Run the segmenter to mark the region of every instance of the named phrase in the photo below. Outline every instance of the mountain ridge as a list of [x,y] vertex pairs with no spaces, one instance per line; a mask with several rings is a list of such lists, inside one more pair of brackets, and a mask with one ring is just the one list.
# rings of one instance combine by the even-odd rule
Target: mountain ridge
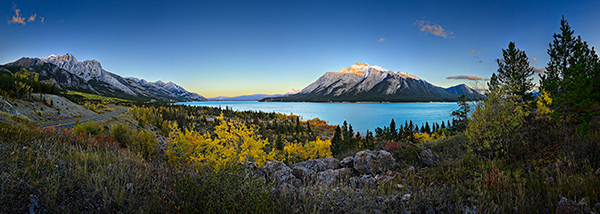
[[471,99],[480,99],[484,96],[463,84],[446,88],[436,86],[412,74],[405,72],[394,72],[376,65],[371,65],[364,63],[357,62],[357,63],[341,70],[337,72],[327,72],[312,83],[303,89],[297,94],[288,96],[264,98],[260,101],[305,102],[421,102],[444,101],[456,101],[460,95],[465,95]]
[[203,101],[207,99],[200,95],[186,90],[182,87],[172,82],[165,83],[161,81],[151,82],[141,79],[133,77],[124,77],[104,70],[99,62],[95,60],[87,60],[80,62],[70,53],[58,55],[53,54],[44,58],[29,58],[25,57],[6,65],[13,66],[18,66],[39,73],[64,88],[107,96],[126,98],[136,98],[148,100],[177,101]]

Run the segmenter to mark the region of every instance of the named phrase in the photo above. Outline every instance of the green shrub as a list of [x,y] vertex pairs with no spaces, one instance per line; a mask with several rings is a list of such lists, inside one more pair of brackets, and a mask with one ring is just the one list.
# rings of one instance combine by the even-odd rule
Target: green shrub
[[422,151],[423,150],[415,146],[408,146],[410,147],[403,148],[398,150],[397,154],[397,158],[403,160],[406,164],[413,165],[418,165],[419,161],[418,156]]
[[126,148],[129,143],[130,133],[131,135],[130,130],[128,126],[124,124],[118,123],[120,124],[115,124],[110,127],[110,136],[118,142],[119,142],[121,146]]
[[103,130],[103,128],[97,124],[90,120],[90,121],[87,122],[83,124],[78,124],[74,127],[72,131],[77,134],[85,133],[86,134],[95,135],[99,135]]
[[132,132],[130,140],[130,143],[129,148],[147,158],[152,156],[156,154],[157,152],[158,142],[156,138],[152,132],[145,130],[141,129],[137,129],[139,130]]
[[523,133],[521,130],[522,126],[530,112],[527,107],[527,104],[512,97],[508,97],[501,94],[501,91],[498,89],[489,93],[487,98],[484,102],[477,105],[475,110],[468,122],[468,126],[465,135],[469,142],[470,149],[480,155],[485,156],[490,158],[509,155],[513,157],[523,143]]

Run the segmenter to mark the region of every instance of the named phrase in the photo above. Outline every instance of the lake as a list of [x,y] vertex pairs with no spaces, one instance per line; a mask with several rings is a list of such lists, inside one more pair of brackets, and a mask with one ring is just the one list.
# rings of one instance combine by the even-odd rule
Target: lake
[[341,125],[345,121],[352,125],[353,129],[364,134],[367,129],[371,131],[378,127],[389,126],[392,118],[394,119],[398,127],[406,121],[411,120],[420,127],[427,122],[431,125],[436,122],[440,124],[444,121],[452,120],[451,112],[458,109],[458,103],[360,103],[313,103],[291,102],[268,102],[246,101],[207,101],[203,102],[184,102],[178,104],[197,106],[220,107],[224,109],[227,107],[234,110],[241,111],[251,110],[253,111],[272,112],[298,115],[304,120],[319,118],[327,121],[331,125]]

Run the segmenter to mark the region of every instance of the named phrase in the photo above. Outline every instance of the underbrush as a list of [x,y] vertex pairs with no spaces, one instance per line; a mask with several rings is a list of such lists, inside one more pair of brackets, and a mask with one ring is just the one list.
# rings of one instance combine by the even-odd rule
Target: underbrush
[[127,213],[152,212],[165,213],[178,211],[217,213],[227,210],[235,210],[244,213],[267,209],[269,200],[264,197],[267,193],[260,184],[251,179],[246,178],[240,173],[231,173],[239,170],[235,168],[217,173],[205,170],[197,170],[175,169],[166,164],[164,160],[157,158],[150,161],[123,148],[110,137],[85,134],[76,134],[64,129],[59,130],[34,128],[29,124],[15,117],[3,115],[0,119],[0,191],[0,205],[2,212],[15,213],[24,213],[31,209],[39,212],[64,213],[98,212],[105,213],[123,212]]

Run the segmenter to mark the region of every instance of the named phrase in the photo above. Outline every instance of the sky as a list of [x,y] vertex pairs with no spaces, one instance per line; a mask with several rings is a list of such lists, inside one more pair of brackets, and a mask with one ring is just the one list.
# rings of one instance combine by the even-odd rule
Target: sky
[[306,87],[327,72],[338,71],[358,62],[381,66],[386,69],[411,73],[435,85],[446,87],[464,83],[473,84],[472,78],[489,78],[498,68],[496,61],[511,41],[530,58],[530,64],[537,69],[543,69],[549,60],[547,50],[553,34],[559,32],[561,16],[565,17],[574,31],[592,46],[600,46],[600,0],[568,1],[364,1],[286,1],[54,1],[50,0],[38,1],[0,0],[0,7],[0,42],[0,65],[12,62],[22,57],[45,57],[49,55],[71,53],[80,61],[95,59],[102,63],[103,69],[125,77],[135,77],[153,81],[174,82],[188,90],[207,97],[255,94],[279,94]]

